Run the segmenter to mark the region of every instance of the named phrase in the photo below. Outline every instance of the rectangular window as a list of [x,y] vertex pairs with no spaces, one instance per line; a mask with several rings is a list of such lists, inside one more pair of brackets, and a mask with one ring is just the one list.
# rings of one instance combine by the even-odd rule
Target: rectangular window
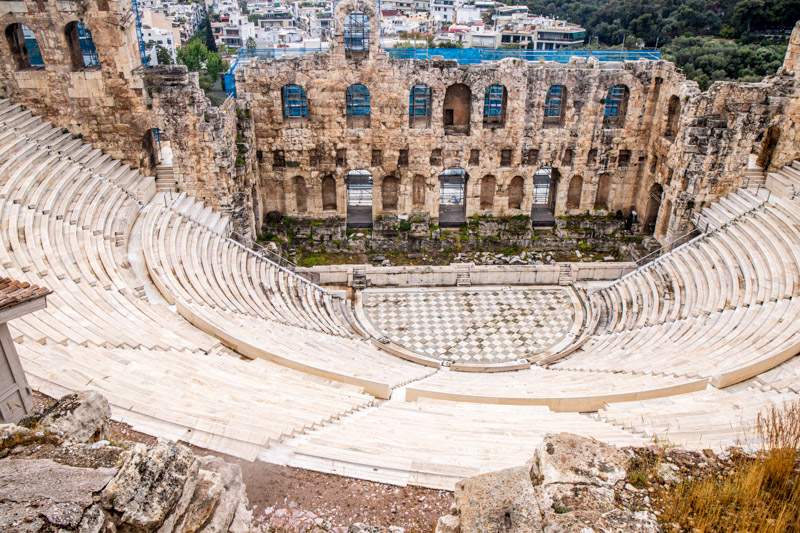
[[500,165],[504,167],[511,166],[512,156],[512,149],[502,149],[501,152],[501,158]]
[[336,167],[345,167],[347,158],[346,155],[346,148],[340,148],[336,150]]
[[625,167],[629,166],[630,162],[631,154],[630,150],[620,150],[619,154],[618,163],[618,167]]
[[484,122],[499,122],[502,120],[503,98],[504,87],[501,85],[493,85],[486,89],[484,105]]
[[316,148],[309,151],[309,160],[311,168],[317,168],[321,166],[322,160],[322,150]]
[[434,149],[431,154],[430,159],[430,165],[434,166],[441,165],[442,163],[442,150],[440,149]]
[[375,167],[383,165],[382,164],[382,151],[378,149],[373,149],[372,151],[371,162],[371,166]]
[[554,86],[549,89],[546,100],[544,110],[544,117],[560,117],[561,113],[562,90],[562,86]]
[[291,84],[283,87],[284,109],[284,116],[288,118],[294,118],[307,117],[308,113],[305,91],[299,85]]
[[407,167],[408,165],[409,151],[408,149],[401,149],[398,153],[398,161],[397,166],[400,167]]
[[283,150],[273,150],[273,168],[285,168],[285,158]]
[[535,165],[538,161],[539,151],[538,149],[526,149],[523,153],[522,164],[529,166]]
[[470,152],[469,164],[473,166],[478,166],[480,163],[480,150],[476,149],[472,149]]
[[609,90],[605,108],[605,116],[616,117],[620,115],[620,107],[621,101],[624,95],[624,86],[615,86]]

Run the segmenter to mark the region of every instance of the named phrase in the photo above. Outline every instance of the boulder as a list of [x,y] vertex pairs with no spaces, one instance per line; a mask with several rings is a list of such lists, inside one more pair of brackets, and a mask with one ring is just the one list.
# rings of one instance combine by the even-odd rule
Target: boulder
[[533,533],[585,533],[615,531],[654,533],[659,531],[656,516],[648,511],[634,511],[624,506],[617,496],[626,484],[627,456],[614,447],[592,439],[570,434],[549,435],[535,449],[534,457],[524,466],[478,476],[457,482],[455,495],[456,511],[440,519],[437,525],[436,533],[528,532]]
[[184,446],[169,441],[161,441],[151,448],[139,443],[131,449],[128,457],[118,474],[109,483],[100,496],[102,505],[118,524],[124,524],[133,530],[153,531],[163,523],[181,498],[188,480],[197,478],[199,465],[191,451]]
[[460,533],[460,518],[456,515],[446,515],[439,518],[436,528],[435,533]]
[[83,391],[62,397],[57,403],[43,411],[37,418],[39,429],[60,435],[66,440],[77,442],[93,442],[103,438],[108,427],[111,411],[108,401],[101,395],[94,391]]
[[458,482],[455,488],[455,501],[459,511],[461,533],[481,533],[504,532],[504,533],[541,531],[541,513],[538,506],[528,470],[522,466],[472,477]]
[[0,462],[0,531],[36,532],[41,531],[78,529],[84,523],[87,531],[97,530],[97,519],[102,526],[102,513],[98,516],[92,493],[102,490],[118,471],[108,468],[83,468],[63,465],[48,459],[5,459]]
[[555,435],[549,435],[536,447],[533,458],[529,463],[532,480],[537,484],[564,483],[579,483],[612,486],[626,477],[627,456],[615,447],[592,439],[566,433]]

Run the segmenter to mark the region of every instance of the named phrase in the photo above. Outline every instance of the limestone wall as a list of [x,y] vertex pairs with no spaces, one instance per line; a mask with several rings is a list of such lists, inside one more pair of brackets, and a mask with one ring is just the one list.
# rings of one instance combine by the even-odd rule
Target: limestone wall
[[[9,25],[15,23],[24,24],[34,32],[45,64],[44,68],[20,68],[5,35],[0,40],[0,97],[10,98],[31,108],[58,126],[66,128],[110,153],[114,157],[147,171],[153,166],[151,144],[149,139],[151,124],[142,97],[141,80],[133,73],[141,65],[131,0],[88,0],[77,2],[20,0],[4,1],[0,2],[0,27],[5,32]],[[72,21],[81,21],[90,29],[100,62],[100,68],[74,68],[65,27]]]
[[[369,286],[374,287],[456,286],[458,273],[469,272],[471,285],[557,285],[559,280],[560,263],[549,265],[521,265],[481,266],[454,263],[450,265],[440,266],[405,266],[383,267],[367,265],[336,265],[316,266],[309,269],[321,285],[352,285],[353,267],[365,267]],[[606,263],[568,263],[571,269],[573,282],[615,280],[638,267],[634,262],[608,262]]]
[[[586,213],[602,206],[610,211],[635,209],[665,243],[690,230],[689,213],[741,184],[749,155],[762,152],[770,127],[785,123],[798,99],[793,96],[797,80],[787,72],[758,83],[717,82],[704,94],[668,61],[611,63],[575,61],[568,65],[534,64],[513,59],[467,66],[444,60],[392,60],[373,46],[368,58],[348,59],[338,40],[333,52],[279,60],[252,60],[237,72],[238,94],[253,114],[260,210],[276,210],[297,217],[346,216],[345,174],[354,169],[368,170],[374,178],[372,216],[391,213],[438,215],[439,173],[458,165],[468,173],[466,212],[472,214],[514,215],[531,213],[534,173],[545,164],[557,170],[555,215]],[[471,89],[469,134],[446,135],[443,106],[447,88],[462,83]],[[365,84],[371,95],[371,115],[367,126],[347,126],[346,89],[353,84]],[[506,120],[503,127],[483,125],[484,92],[491,84],[502,84],[507,90]],[[409,90],[418,83],[431,87],[431,111],[429,127],[411,127],[409,117]],[[289,83],[304,87],[308,104],[308,117],[300,121],[283,118],[281,88]],[[630,91],[625,120],[615,127],[603,119],[608,89],[621,83]],[[547,124],[543,111],[548,89],[558,84],[566,88],[566,110],[559,124]],[[772,169],[797,155],[796,128],[783,136],[768,165]],[[332,175],[336,184],[336,209],[323,209],[322,178]],[[399,195],[396,205],[383,206],[383,180],[388,177],[399,178]],[[337,8],[337,25],[350,10],[367,11],[362,2],[341,2]],[[523,178],[523,199],[519,207],[510,202],[514,177]],[[481,201],[481,182],[485,176],[495,177],[495,192]],[[799,38],[796,31],[786,64],[794,65]],[[414,180],[424,180],[424,198],[414,195]],[[511,150],[510,162],[500,160],[504,150]]]

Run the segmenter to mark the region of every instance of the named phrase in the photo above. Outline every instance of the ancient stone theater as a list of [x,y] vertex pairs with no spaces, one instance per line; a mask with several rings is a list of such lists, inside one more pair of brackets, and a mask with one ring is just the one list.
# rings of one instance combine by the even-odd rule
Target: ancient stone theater
[[[715,82],[705,93],[670,62],[654,59],[611,61],[583,54],[562,63],[510,57],[471,64],[441,57],[402,59],[381,48],[378,9],[368,0],[344,0],[337,5],[331,50],[284,58],[242,53],[226,78],[227,100],[214,106],[186,66],[143,66],[131,0],[0,0],[5,39],[0,39],[0,275],[53,292],[25,313],[6,312],[0,334],[10,370],[2,375],[2,421],[17,419],[29,409],[32,388],[51,396],[94,388],[109,399],[113,418],[144,432],[236,456],[378,481],[450,489],[463,477],[522,464],[546,434],[567,431],[615,444],[665,441],[700,450],[754,441],[748,427],[766,407],[800,399],[800,133],[800,27],[794,31],[782,69],[759,83]],[[523,259],[394,266],[380,262],[300,267],[290,260],[298,248],[391,251],[422,256],[433,249],[513,246],[526,248]],[[636,212],[627,239],[649,245],[645,254],[581,260],[581,248],[562,224],[606,222],[611,235]],[[292,238],[266,248],[256,241],[273,228]],[[558,236],[571,256],[535,251]],[[33,58],[26,43],[32,33],[42,56]]]

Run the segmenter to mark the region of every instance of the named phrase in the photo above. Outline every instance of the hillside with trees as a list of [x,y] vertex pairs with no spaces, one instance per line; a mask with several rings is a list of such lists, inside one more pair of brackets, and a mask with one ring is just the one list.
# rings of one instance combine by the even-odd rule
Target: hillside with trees
[[587,42],[593,47],[643,46],[660,48],[665,58],[673,61],[705,90],[712,81],[726,79],[752,81],[774,73],[782,62],[790,32],[796,21],[800,19],[800,0],[531,0],[527,1],[517,0],[511,3],[528,5],[531,13],[558,17],[581,25],[587,29]]

